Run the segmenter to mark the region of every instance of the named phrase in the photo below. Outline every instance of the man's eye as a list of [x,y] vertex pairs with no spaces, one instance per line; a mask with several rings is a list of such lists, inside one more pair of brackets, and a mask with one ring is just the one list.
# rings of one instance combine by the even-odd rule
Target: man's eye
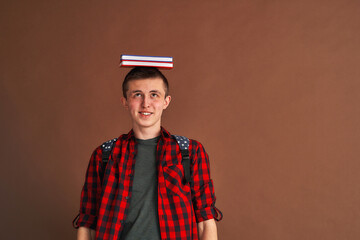
[[134,96],[137,97],[141,97],[141,94],[139,93],[135,93]]
[[159,95],[155,93],[152,93],[151,96],[153,97],[157,97]]

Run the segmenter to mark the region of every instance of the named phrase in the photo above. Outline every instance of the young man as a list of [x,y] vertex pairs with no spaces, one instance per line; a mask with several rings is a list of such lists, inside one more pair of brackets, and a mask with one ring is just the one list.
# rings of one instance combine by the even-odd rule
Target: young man
[[81,195],[81,203],[79,221],[78,240],[87,239],[110,239],[133,240],[143,239],[194,240],[217,240],[217,231],[214,219],[218,220],[218,210],[215,206],[215,196],[210,173],[208,156],[200,143],[194,140],[190,140],[189,148],[190,162],[190,182],[184,181],[184,169],[180,147],[175,138],[161,126],[161,118],[163,111],[170,105],[169,85],[167,79],[157,68],[143,67],[135,67],[127,75],[123,83],[123,91],[122,104],[129,113],[132,121],[132,130],[127,134],[121,135],[116,141],[105,169],[103,169],[102,160],[103,149],[100,145],[93,153],[87,170],[85,182]]

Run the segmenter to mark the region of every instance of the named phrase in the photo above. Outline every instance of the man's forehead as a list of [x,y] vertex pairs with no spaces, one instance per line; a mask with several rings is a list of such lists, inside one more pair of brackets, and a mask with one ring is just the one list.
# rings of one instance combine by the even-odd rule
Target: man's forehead
[[128,89],[131,91],[139,90],[150,91],[165,91],[165,84],[164,84],[162,79],[160,78],[147,78],[145,79],[140,79],[132,80],[128,82]]

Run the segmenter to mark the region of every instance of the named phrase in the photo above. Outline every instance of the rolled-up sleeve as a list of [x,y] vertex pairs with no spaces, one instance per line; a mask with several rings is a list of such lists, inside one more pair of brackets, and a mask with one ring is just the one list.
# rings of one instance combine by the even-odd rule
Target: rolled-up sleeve
[[203,146],[199,142],[192,140],[192,158],[191,156],[192,162],[191,171],[192,179],[191,183],[192,198],[196,219],[197,222],[201,222],[210,219],[214,219],[219,222],[222,218],[222,212],[215,207],[216,198],[214,191],[213,181],[210,177],[210,165],[208,156]]
[[81,194],[80,209],[79,214],[78,225],[89,228],[94,229],[96,228],[98,210],[99,208],[99,201],[101,193],[101,188],[100,171],[102,171],[101,166],[101,161],[102,151],[101,147],[97,147],[92,154],[90,159],[86,174],[85,181]]

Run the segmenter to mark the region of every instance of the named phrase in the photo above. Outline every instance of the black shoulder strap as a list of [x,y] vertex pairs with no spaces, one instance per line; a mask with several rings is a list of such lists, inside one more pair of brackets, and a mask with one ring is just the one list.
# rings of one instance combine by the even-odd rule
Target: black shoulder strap
[[102,175],[100,177],[102,183],[103,179],[104,174],[105,176],[105,171],[109,158],[109,157],[112,152],[112,151],[114,144],[117,140],[117,138],[113,138],[115,139],[112,139],[103,143],[101,146],[102,150]]
[[182,157],[182,162],[184,169],[185,176],[186,182],[190,182],[191,181],[190,170],[190,166],[189,147],[189,140],[187,137],[175,135],[172,135],[176,140],[180,148]]

